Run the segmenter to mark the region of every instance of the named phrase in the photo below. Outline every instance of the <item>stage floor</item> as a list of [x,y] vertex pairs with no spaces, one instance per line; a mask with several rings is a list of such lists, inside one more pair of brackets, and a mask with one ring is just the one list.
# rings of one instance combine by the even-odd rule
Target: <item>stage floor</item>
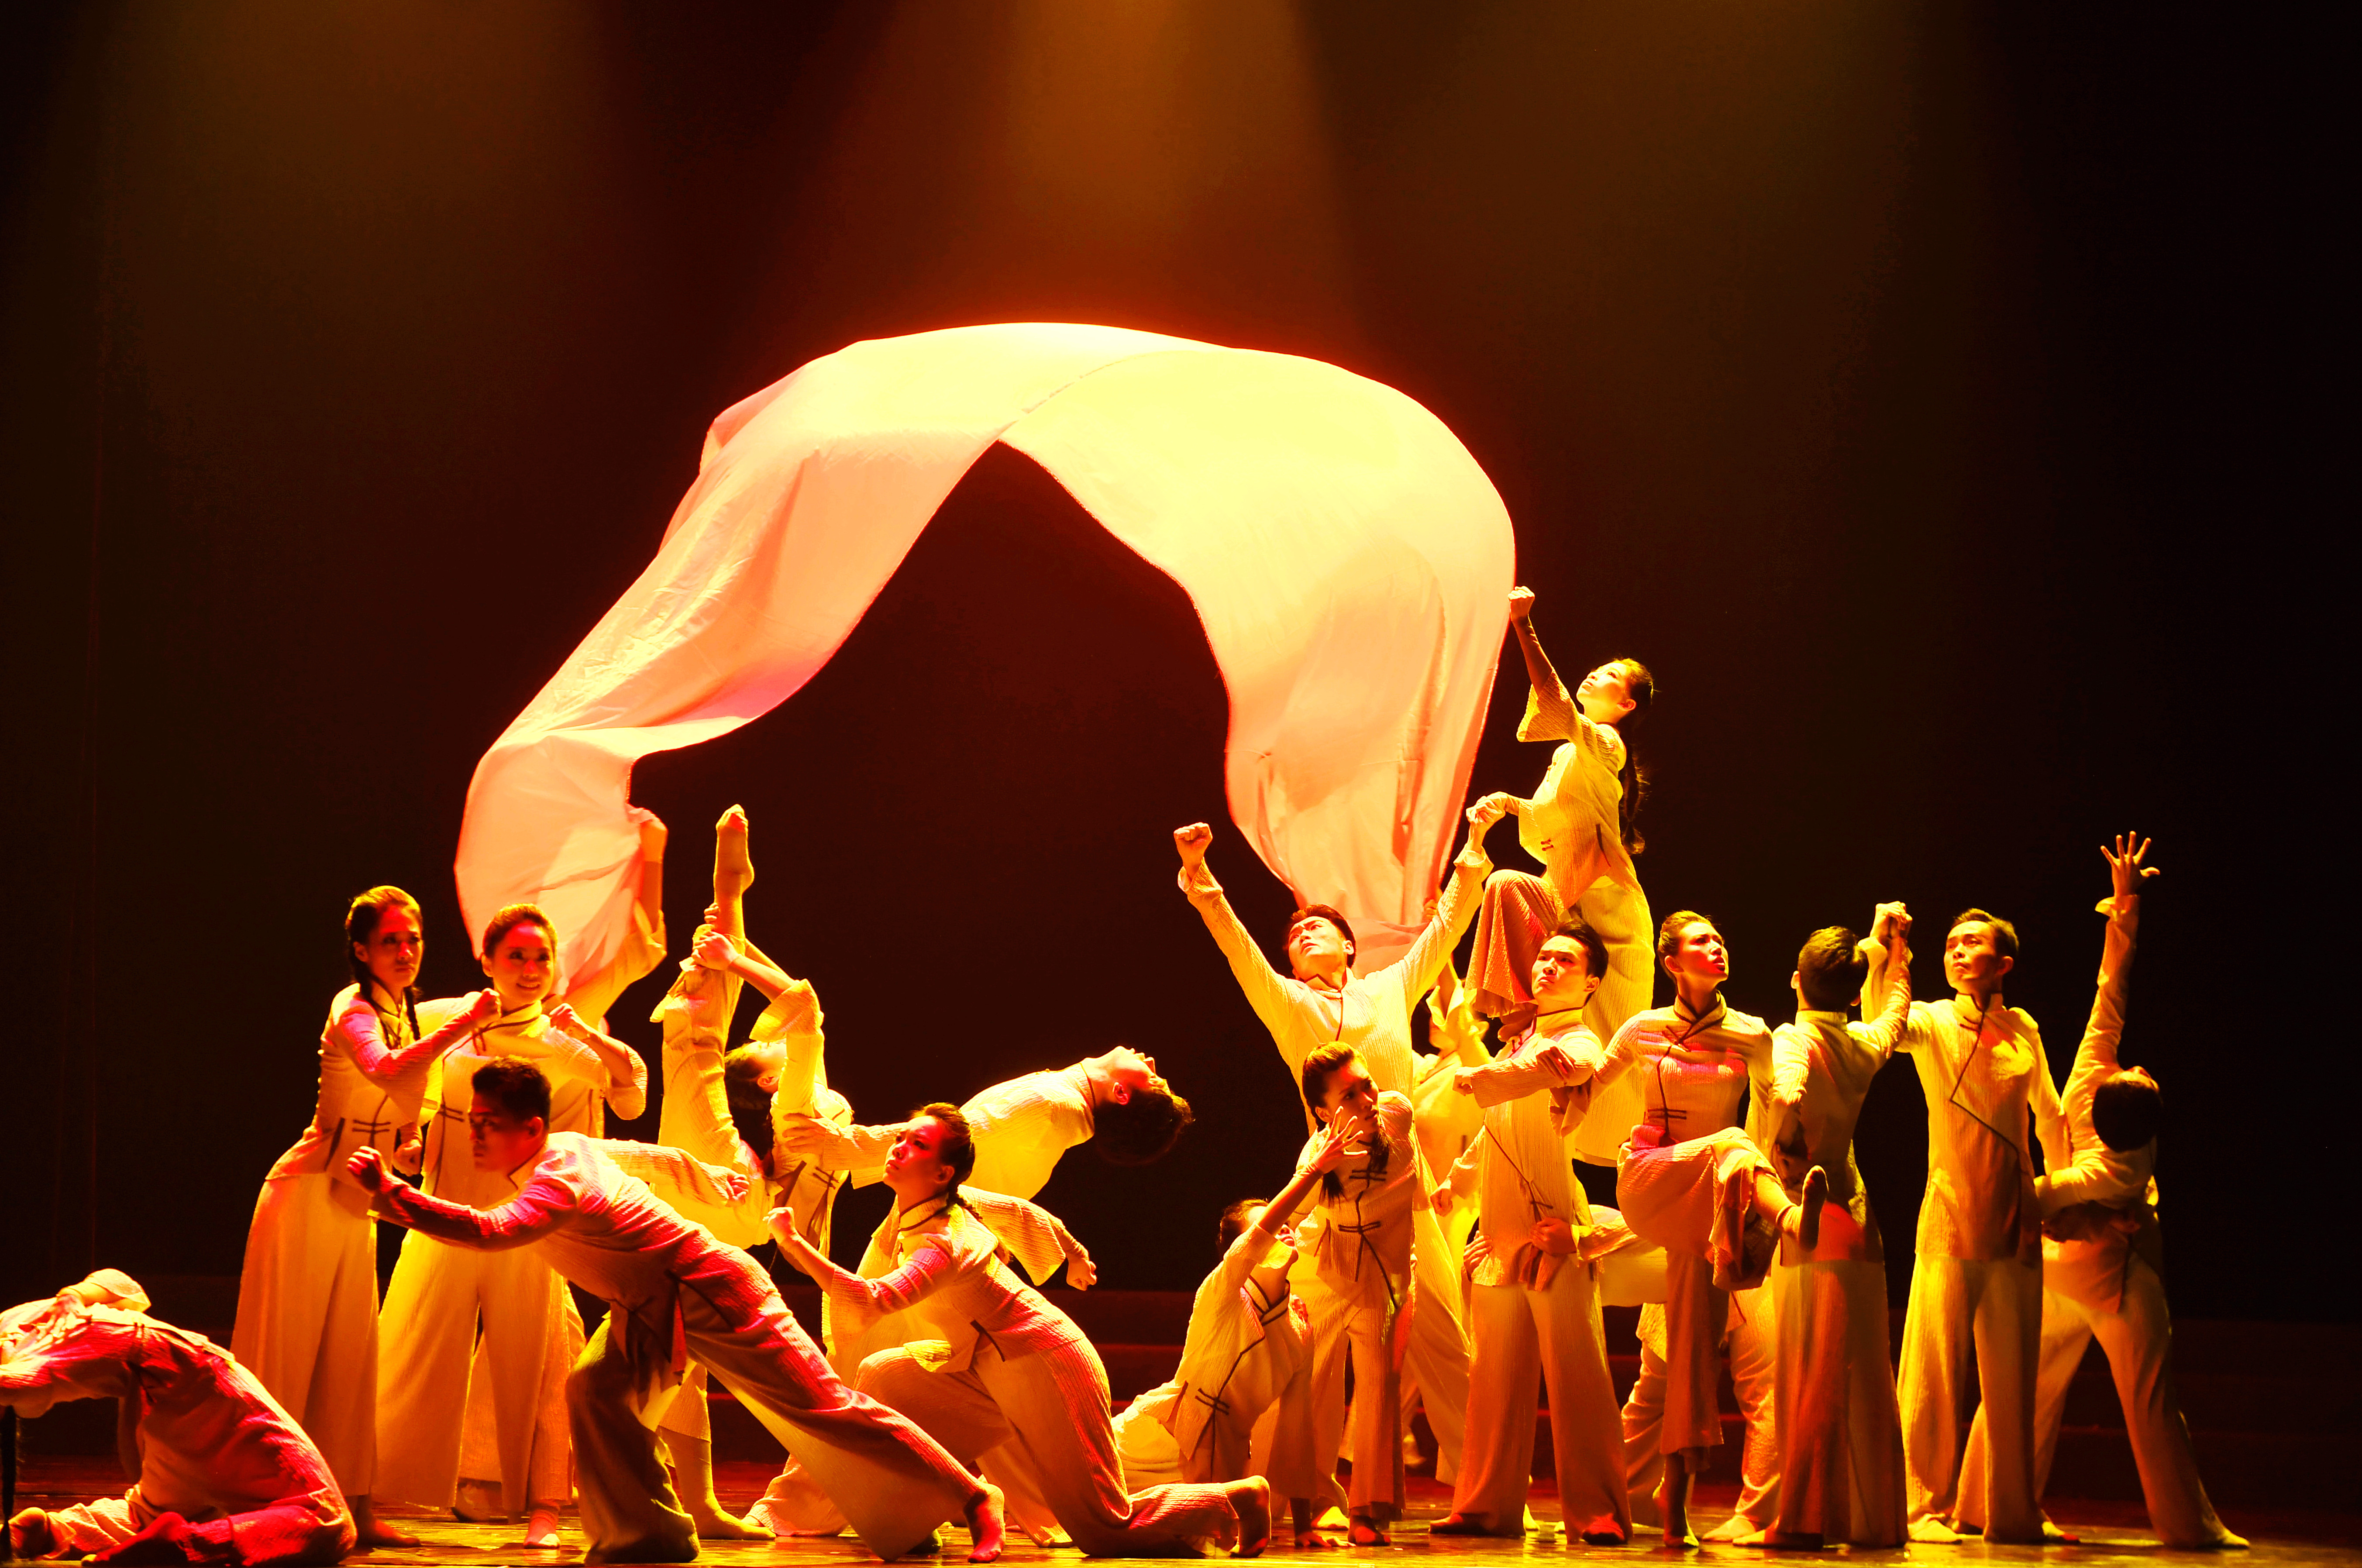
[[[2138,1505],[2061,1501],[2051,1509],[2058,1522],[2082,1535],[2079,1547],[1998,1547],[1972,1541],[1955,1546],[1917,1545],[1894,1551],[1820,1554],[1877,1560],[1970,1563],[2048,1562],[2094,1568],[2139,1563],[2153,1568],[2168,1556],[2149,1535]],[[1318,1563],[1380,1557],[1441,1562],[1504,1562],[1547,1554],[1553,1557],[1631,1561],[1639,1552],[1661,1562],[1667,1555],[1651,1533],[1623,1548],[1587,1548],[1577,1542],[1540,1549],[1527,1540],[1477,1540],[1431,1537],[1426,1528],[1448,1510],[1448,1488],[1414,1477],[1411,1517],[1395,1529],[1393,1547],[1370,1552],[1271,1551],[1269,1561]],[[413,1508],[393,1508],[386,1514],[425,1540],[423,1548],[358,1554],[355,1560],[374,1565],[559,1563],[579,1560],[584,1546],[570,1512],[561,1547],[538,1551],[523,1546],[521,1527],[466,1524]],[[2256,1550],[2232,1560],[2258,1568],[2267,1564],[2362,1563],[2362,1515],[2290,1510],[2263,1515],[2237,1509],[2225,1522],[2251,1537]],[[18,1506],[56,1506],[120,1492],[120,1474],[107,1460],[28,1457]],[[833,1540],[703,1544],[703,1562],[770,1565],[856,1563],[876,1561],[850,1536]],[[727,1462],[718,1468],[717,1489],[726,1506],[744,1507],[758,1495],[771,1474],[768,1465]],[[1808,1559],[1812,1554],[1710,1545],[1691,1556],[1709,1561]],[[1703,1488],[1694,1518],[1702,1530],[1727,1518],[1733,1496],[1727,1488]],[[1013,1535],[1006,1562],[1081,1561],[1073,1551],[1045,1551]],[[1531,1509],[1538,1518],[1558,1518],[1555,1493],[1545,1484],[1536,1489]],[[955,1546],[965,1539],[955,1531],[946,1539]]]

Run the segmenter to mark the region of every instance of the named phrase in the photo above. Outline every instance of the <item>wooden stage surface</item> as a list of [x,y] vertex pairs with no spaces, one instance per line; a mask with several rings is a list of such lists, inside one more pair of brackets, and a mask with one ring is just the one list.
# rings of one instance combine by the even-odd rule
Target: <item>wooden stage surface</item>
[[[1536,1558],[1668,1562],[1684,1557],[1710,1562],[1780,1559],[1802,1562],[1813,1555],[1713,1544],[1689,1554],[1668,1553],[1650,1531],[1622,1548],[1590,1548],[1561,1539],[1558,1544],[1431,1537],[1426,1528],[1448,1510],[1448,1488],[1413,1477],[1411,1518],[1397,1525],[1389,1549],[1304,1551],[1275,1546],[1267,1561],[1314,1563],[1379,1560],[1497,1563]],[[2053,1562],[2088,1568],[2174,1561],[2149,1535],[2138,1504],[2053,1502],[2053,1518],[2081,1535],[2082,1545],[2041,1548],[1989,1546],[1978,1541],[1870,1552],[1831,1551],[1821,1557],[1924,1562]],[[421,1549],[359,1553],[351,1561],[370,1564],[557,1564],[579,1561],[584,1545],[570,1511],[559,1548],[526,1549],[519,1526],[466,1524],[414,1508],[391,1508],[385,1515],[425,1540]],[[2256,1567],[2321,1563],[2362,1564],[2362,1515],[2330,1510],[2353,1499],[2322,1499],[2323,1510],[2225,1510],[2226,1523],[2252,1539],[2255,1549],[2228,1560]],[[58,1506],[121,1490],[119,1473],[110,1460],[28,1455],[18,1506]],[[850,1538],[704,1544],[701,1561],[726,1564],[853,1564],[876,1561]],[[769,1465],[734,1461],[718,1466],[717,1488],[725,1505],[743,1508],[758,1495],[772,1472]],[[1733,1496],[1728,1488],[1702,1487],[1694,1515],[1699,1529],[1708,1529],[1727,1517]],[[1043,1551],[1012,1534],[1007,1562],[1082,1562],[1073,1550]],[[1538,1484],[1531,1504],[1535,1517],[1557,1519],[1555,1490]],[[944,1563],[958,1563],[964,1535],[947,1531]]]

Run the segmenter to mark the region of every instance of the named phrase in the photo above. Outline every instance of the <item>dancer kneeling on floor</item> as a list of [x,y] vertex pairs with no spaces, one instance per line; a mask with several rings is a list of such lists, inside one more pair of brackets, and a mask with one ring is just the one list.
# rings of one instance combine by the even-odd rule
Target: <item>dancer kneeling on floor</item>
[[839,1310],[862,1317],[908,1311],[933,1337],[868,1356],[856,1380],[862,1391],[903,1412],[955,1452],[993,1463],[1044,1499],[1073,1541],[1087,1554],[1124,1556],[1190,1555],[1217,1543],[1251,1557],[1263,1551],[1270,1536],[1269,1486],[1258,1476],[1219,1485],[1174,1485],[1127,1496],[1111,1419],[1108,1381],[1098,1353],[1070,1320],[1010,1271],[991,1233],[966,1207],[959,1190],[975,1160],[970,1131],[957,1108],[939,1102],[923,1108],[899,1131],[882,1175],[896,1201],[873,1244],[895,1255],[899,1265],[881,1278],[844,1271],[810,1243],[779,1211],[773,1230],[783,1256],[819,1283]]

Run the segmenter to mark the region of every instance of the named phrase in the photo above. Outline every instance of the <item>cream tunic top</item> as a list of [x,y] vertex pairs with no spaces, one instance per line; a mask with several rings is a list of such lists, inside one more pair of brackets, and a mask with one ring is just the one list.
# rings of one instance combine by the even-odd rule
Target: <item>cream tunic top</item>
[[[937,1370],[966,1370],[987,1341],[1005,1358],[1080,1348],[1096,1357],[1078,1327],[1009,1269],[996,1235],[968,1209],[940,1199],[908,1209],[890,1210],[874,1234],[859,1276],[832,1276],[823,1286],[833,1303],[867,1325],[869,1352],[922,1337],[949,1347],[929,1358]],[[877,1320],[892,1320],[896,1331],[890,1338],[877,1333]]]
[[[1536,1222],[1546,1218],[1563,1220],[1580,1242],[1594,1222],[1584,1190],[1573,1176],[1563,1142],[1588,1102],[1583,1088],[1606,1062],[1605,1052],[1595,1033],[1576,1015],[1549,1014],[1539,1020],[1537,1030],[1485,1065],[1459,1073],[1471,1102],[1482,1108],[1484,1134],[1476,1148],[1475,1180],[1485,1251],[1474,1270],[1474,1284],[1540,1286],[1556,1266],[1543,1264],[1532,1236]],[[1574,1072],[1563,1076],[1541,1065],[1540,1053],[1551,1043],[1562,1047],[1575,1063]]]
[[[1800,1010],[1794,1021],[1775,1031],[1772,1102],[1783,1131],[1772,1134],[1774,1141],[1800,1145],[1787,1162],[1791,1196],[1799,1194],[1802,1172],[1817,1164],[1826,1172],[1828,1205],[1821,1223],[1819,1243],[1809,1257],[1792,1255],[1797,1243],[1783,1241],[1782,1262],[1883,1261],[1882,1242],[1854,1155],[1854,1132],[1872,1080],[1892,1056],[1903,1031],[1910,1001],[1908,971],[1898,974],[1878,1019],[1866,1024],[1851,1021],[1842,1010]],[[1851,1224],[1830,1223],[1839,1210]]]
[[1174,1435],[1187,1475],[1193,1456],[1211,1457],[1213,1423],[1220,1418],[1244,1430],[1275,1402],[1310,1354],[1301,1309],[1282,1278],[1275,1296],[1266,1296],[1256,1275],[1269,1244],[1251,1229],[1238,1237],[1196,1292],[1175,1377],[1136,1401]]
[[1587,889],[1604,878],[1637,890],[1638,876],[1621,836],[1622,769],[1627,751],[1617,729],[1591,721],[1561,682],[1551,691],[1529,688],[1529,702],[1517,734],[1520,741],[1562,740],[1533,796],[1518,804],[1519,845],[1544,866],[1546,878],[1569,911]]
[[[603,1111],[610,1103],[627,1120],[645,1111],[648,1073],[644,1060],[630,1051],[635,1081],[627,1088],[612,1086],[606,1062],[591,1047],[551,1029],[537,1001],[473,1030],[435,1058],[423,1109],[425,1120],[422,1170],[427,1193],[480,1209],[505,1203],[520,1190],[524,1172],[479,1172],[474,1166],[467,1126],[475,1071],[491,1058],[506,1055],[531,1061],[549,1078],[553,1094],[548,1130],[597,1137],[603,1130]],[[421,1004],[421,1027],[439,1027],[464,1005],[464,998]]]
[[1629,1071],[1640,1075],[1644,1121],[1657,1125],[1668,1143],[1690,1141],[1738,1124],[1740,1101],[1751,1085],[1757,1090],[1747,1131],[1762,1146],[1772,1088],[1773,1035],[1762,1019],[1730,1008],[1718,997],[1702,1015],[1677,999],[1672,1006],[1644,1010],[1628,1019],[1607,1045],[1594,1088],[1604,1090]]
[[[1413,1259],[1414,1214],[1429,1205],[1413,1134],[1414,1112],[1407,1096],[1390,1091],[1377,1097],[1376,1121],[1386,1156],[1381,1170],[1375,1157],[1345,1160],[1332,1175],[1340,1190],[1331,1193],[1328,1176],[1316,1185],[1316,1211],[1323,1222],[1315,1243],[1319,1278],[1331,1291],[1351,1301],[1398,1309],[1407,1299]],[[1313,1156],[1320,1138],[1317,1132],[1298,1156],[1299,1168]]]
[[267,1180],[324,1174],[338,1184],[354,1214],[367,1208],[366,1193],[344,1168],[346,1160],[362,1146],[375,1147],[389,1158],[407,1142],[419,1122],[434,1058],[463,1035],[450,1026],[423,1041],[414,1039],[406,1009],[380,1010],[356,983],[338,993],[331,1006],[320,1045],[319,1089],[315,1121],[273,1166]]
[[[1027,1075],[984,1090],[959,1108],[970,1129],[977,1162],[965,1186],[1030,1200],[1044,1187],[1065,1151],[1088,1141],[1093,1132],[1093,1095],[1087,1070],[1077,1066]],[[832,1168],[850,1170],[856,1186],[879,1180],[885,1160],[904,1123],[845,1126],[841,1136],[831,1139],[827,1162]]]

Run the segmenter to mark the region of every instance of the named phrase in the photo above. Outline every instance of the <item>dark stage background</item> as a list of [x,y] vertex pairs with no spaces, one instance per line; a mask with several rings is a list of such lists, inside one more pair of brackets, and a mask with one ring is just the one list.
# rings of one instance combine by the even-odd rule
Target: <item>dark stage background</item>
[[[448,867],[474,761],[650,556],[716,411],[856,337],[1029,318],[1115,324],[1326,359],[1406,390],[1459,433],[1507,499],[1545,640],[1571,670],[1628,650],[1660,673],[1645,879],[1655,909],[1711,911],[1736,946],[1735,1004],[1777,1016],[1800,938],[1901,897],[1924,917],[1919,987],[1937,991],[1942,917],[1973,900],[2015,917],[2027,950],[2009,997],[2041,1019],[2063,1075],[2096,967],[2103,834],[2136,825],[2160,843],[2127,1046],[2168,1088],[2162,1177],[2183,1315],[2350,1320],[2330,1183],[2342,1095],[2345,823],[2327,781],[2348,703],[2328,648],[2331,345],[2321,235],[2327,50],[2276,16],[1942,7],[1074,4],[10,6],[4,61],[11,733],[6,1299],[44,1294],[95,1260],[159,1273],[232,1275],[259,1180],[309,1114],[316,1028],[344,970],[335,922],[352,891],[391,879],[426,902],[431,992],[474,984]],[[1171,827],[1204,816],[1224,825],[1215,857],[1250,923],[1272,934],[1287,900],[1221,820],[1222,691],[1185,598],[1005,449],[974,470],[833,663],[789,705],[725,740],[644,764],[635,791],[675,830],[666,889],[678,952],[702,900],[712,818],[743,800],[756,824],[756,933],[824,995],[833,1078],[873,1120],[1126,1041],[1155,1053],[1203,1120],[1164,1165],[1120,1171],[1078,1150],[1045,1192],[1121,1286],[1187,1288],[1209,1264],[1218,1205],[1281,1180],[1301,1132],[1286,1076],[1172,879]],[[1902,1298],[1925,1153],[1919,1088],[1898,1063],[1872,1095],[1861,1150]],[[1523,676],[1509,657],[1473,788],[1530,790],[1548,756],[1510,738]],[[614,1011],[615,1029],[654,1055],[652,978]],[[839,1220],[850,1257],[876,1191]]]

